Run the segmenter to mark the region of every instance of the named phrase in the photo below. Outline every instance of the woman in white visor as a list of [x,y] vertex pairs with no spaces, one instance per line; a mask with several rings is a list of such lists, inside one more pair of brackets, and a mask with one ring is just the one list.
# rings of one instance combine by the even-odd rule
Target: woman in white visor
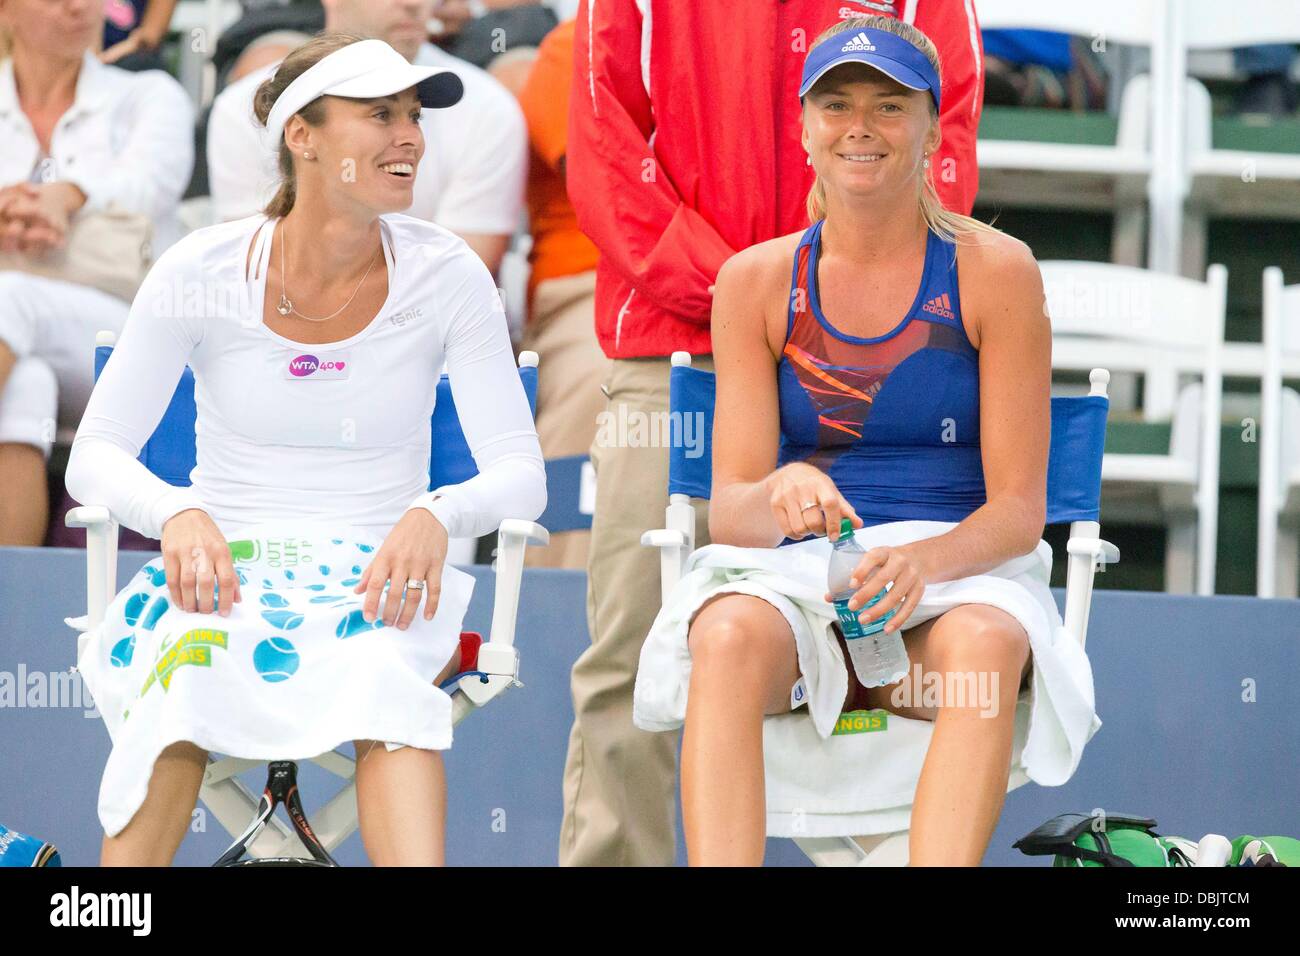
[[[467,244],[443,228],[405,215],[422,152],[420,109],[451,106],[462,94],[456,75],[410,64],[384,42],[330,34],[299,47],[258,91],[255,111],[279,149],[283,184],[264,214],[197,231],[166,252],[147,277],[91,399],[73,448],[67,487],[81,503],[106,505],[119,522],[162,541],[162,554],[122,591],[81,655],[80,668],[114,739],[99,798],[104,864],[168,864],[187,830],[209,751],[257,759],[303,759],[354,739],[360,828],[367,852],[377,865],[442,863],[445,776],[438,751],[451,745],[451,701],[435,684],[459,666],[458,636],[472,587],[471,577],[444,564],[448,537],[486,534],[507,517],[536,519],[546,500],[543,462],[494,281]],[[197,463],[188,489],[165,484],[136,461],[188,363],[195,377]],[[436,383],[445,363],[477,476],[427,492]]]

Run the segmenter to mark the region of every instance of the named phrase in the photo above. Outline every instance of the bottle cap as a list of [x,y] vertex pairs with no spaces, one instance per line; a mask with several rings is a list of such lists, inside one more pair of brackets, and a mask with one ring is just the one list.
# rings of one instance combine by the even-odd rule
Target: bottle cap
[[852,538],[854,531],[852,525],[851,519],[847,518],[842,518],[840,523],[839,536],[842,539],[847,537]]

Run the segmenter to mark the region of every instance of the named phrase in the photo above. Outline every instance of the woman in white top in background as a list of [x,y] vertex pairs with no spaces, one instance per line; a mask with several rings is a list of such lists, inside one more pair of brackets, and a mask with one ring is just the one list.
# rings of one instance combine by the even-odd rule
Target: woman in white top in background
[[[179,84],[161,71],[134,73],[100,63],[92,51],[103,28],[103,4],[97,0],[0,0],[0,252],[42,260],[65,245],[70,231],[82,214],[111,208],[148,217],[153,223],[152,249],[156,255],[179,237],[178,205],[193,168],[193,107]],[[0,488],[0,545],[40,546],[46,535],[49,508],[45,465],[60,420],[75,426],[91,390],[95,333],[120,330],[130,303],[99,289],[0,267]]]
[[[266,522],[318,522],[367,530],[383,541],[359,580],[342,582],[364,598],[363,617],[388,624],[363,666],[389,667],[338,689],[340,698],[362,697],[353,724],[425,722],[375,739],[407,744],[395,750],[356,738],[358,803],[363,841],[375,864],[429,865],[443,862],[444,777],[438,748],[450,745],[450,702],[432,701],[446,729],[427,730],[428,699],[397,696],[410,670],[394,671],[389,646],[439,658],[421,673],[420,692],[444,696],[427,682],[439,666],[454,673],[462,603],[455,569],[444,567],[448,536],[486,534],[507,517],[535,519],[545,507],[545,475],[535,430],[517,371],[497,290],[486,268],[463,241],[435,224],[392,213],[408,207],[424,143],[419,124],[421,107],[445,107],[460,98],[460,80],[452,74],[410,65],[383,41],[328,34],[293,52],[258,92],[256,113],[280,148],[284,183],[265,214],[196,231],[170,250],[151,271],[90,401],[69,465],[68,489],[81,502],[107,505],[120,522],[160,538],[172,608],[219,614],[212,627],[229,630],[230,649],[206,669],[187,667],[155,702],[180,708],[179,698],[234,660],[243,622],[252,634],[258,608],[240,608],[240,580],[226,539],[235,529]],[[206,753],[190,739],[152,737],[139,718],[125,722],[123,702],[135,709],[146,695],[104,702],[100,688],[114,679],[99,650],[88,647],[80,668],[116,738],[100,797],[105,864],[167,863],[184,836],[206,764]],[[167,486],[134,458],[155,427],[187,361],[196,375],[197,461],[190,489]],[[427,491],[431,408],[444,358],[467,440],[480,474],[461,484]],[[228,727],[168,711],[166,715],[217,740]],[[349,701],[329,702],[309,720],[330,721]],[[136,769],[153,766],[146,798]],[[132,745],[141,754],[127,775],[128,754]],[[422,621],[415,618],[422,590],[427,596]],[[293,622],[295,643],[310,627]],[[254,679],[248,694],[269,692]]]

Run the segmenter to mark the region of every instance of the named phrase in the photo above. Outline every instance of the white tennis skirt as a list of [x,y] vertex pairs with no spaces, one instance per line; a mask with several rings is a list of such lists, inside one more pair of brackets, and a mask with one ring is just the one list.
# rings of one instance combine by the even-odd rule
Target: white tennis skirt
[[470,574],[444,565],[438,609],[432,622],[419,611],[406,631],[362,619],[363,595],[352,592],[383,541],[367,529],[258,525],[228,535],[243,597],[228,617],[181,611],[171,605],[161,559],[152,560],[121,590],[108,609],[103,624],[91,631],[77,666],[105,721],[113,746],[101,783],[97,812],[107,835],[119,834],[143,803],[156,758],[171,743],[187,740],[213,753],[258,760],[311,758],[352,739],[372,739],[424,749],[447,749],[453,740],[451,699],[432,682],[454,654],[475,581]]

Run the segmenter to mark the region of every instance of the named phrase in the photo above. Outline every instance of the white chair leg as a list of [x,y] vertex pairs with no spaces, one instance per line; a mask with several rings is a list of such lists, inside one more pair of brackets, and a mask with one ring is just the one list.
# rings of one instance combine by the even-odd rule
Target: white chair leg
[[1300,573],[1300,529],[1284,525],[1278,529],[1277,542],[1276,575],[1277,573],[1275,595],[1279,598],[1297,598],[1300,587],[1297,578]]
[[878,867],[907,866],[909,858],[909,832],[903,832],[854,837],[825,837],[821,838],[797,837],[793,840],[803,853],[818,867],[834,867],[857,866]]
[[1176,594],[1192,594],[1195,590],[1195,561],[1197,540],[1195,515],[1189,514],[1171,516],[1167,531],[1167,542],[1165,562],[1165,592]]

